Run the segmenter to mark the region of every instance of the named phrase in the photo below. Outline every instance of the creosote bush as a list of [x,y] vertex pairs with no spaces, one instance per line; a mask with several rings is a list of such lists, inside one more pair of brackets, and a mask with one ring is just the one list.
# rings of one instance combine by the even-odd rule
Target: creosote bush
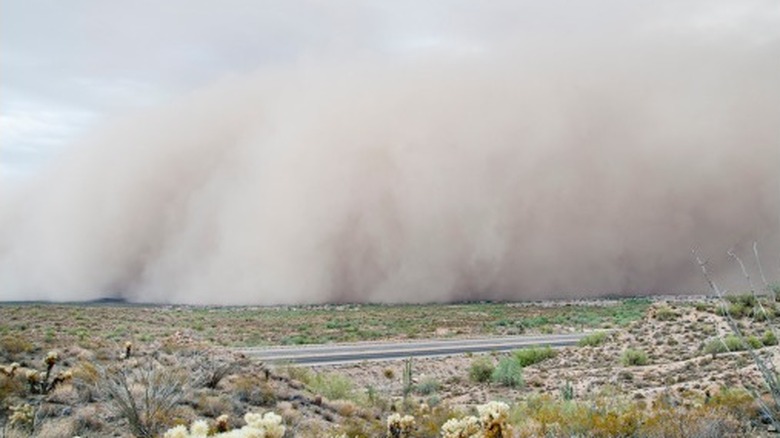
[[734,334],[730,334],[722,338],[711,339],[705,346],[703,353],[713,355],[723,353],[741,351],[746,350],[749,345],[754,348],[758,348],[753,345],[758,341],[757,337],[753,343],[747,341],[743,342],[741,338]]
[[661,306],[656,309],[655,314],[655,318],[660,321],[671,321],[676,320],[680,315],[668,306]]
[[629,348],[624,351],[621,357],[621,364],[625,366],[640,366],[647,365],[649,362],[647,354],[641,350]]
[[506,357],[501,359],[491,375],[492,381],[500,385],[513,388],[521,387],[523,384],[522,368],[516,359],[512,357]]
[[355,397],[354,386],[349,378],[343,375],[335,373],[318,373],[312,378],[308,384],[310,390],[332,400],[351,399]]
[[556,352],[549,345],[544,347],[536,347],[518,350],[513,353],[514,356],[520,366],[524,367],[536,364],[548,359],[556,356]]
[[473,382],[482,383],[488,382],[491,380],[494,369],[495,368],[491,359],[485,356],[481,356],[473,360],[469,368],[469,376]]
[[607,340],[609,335],[608,332],[596,332],[588,335],[582,338],[578,342],[578,347],[596,347],[604,344]]

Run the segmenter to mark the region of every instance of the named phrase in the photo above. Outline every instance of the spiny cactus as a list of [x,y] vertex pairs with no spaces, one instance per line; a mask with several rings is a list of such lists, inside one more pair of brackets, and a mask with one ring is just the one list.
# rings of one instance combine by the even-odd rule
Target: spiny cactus
[[512,436],[512,431],[507,421],[509,408],[507,404],[500,402],[490,402],[486,404],[478,407],[479,418],[473,416],[469,416],[459,419],[450,419],[442,426],[441,433],[443,438],[507,438]]
[[282,417],[272,412],[268,412],[264,414],[254,413],[247,413],[244,418],[247,424],[244,427],[230,431],[221,431],[220,428],[227,428],[227,415],[220,416],[217,420],[214,429],[216,433],[209,435],[211,431],[208,423],[204,420],[197,420],[193,422],[189,429],[182,425],[173,428],[164,433],[163,438],[199,438],[209,436],[225,438],[282,438],[286,432],[286,428],[282,423]]
[[[47,394],[59,385],[72,379],[72,375],[71,371],[63,371],[57,372],[52,379],[52,372],[55,366],[60,360],[58,353],[52,351],[47,354],[43,362],[46,367],[46,372],[40,372],[34,369],[27,369],[25,372],[25,377],[30,387],[30,391],[34,394]],[[19,364],[12,364],[8,371],[12,376],[16,371]]]
[[11,413],[8,421],[10,426],[15,428],[29,431],[32,430],[34,422],[35,414],[34,408],[29,404],[23,404],[10,407]]
[[391,415],[387,418],[387,433],[390,438],[407,438],[412,436],[415,428],[415,418],[410,415],[401,416],[400,414],[396,413]]
[[405,398],[410,394],[413,388],[412,367],[412,360],[414,360],[410,357],[405,360],[403,374],[402,379],[403,377],[403,393]]

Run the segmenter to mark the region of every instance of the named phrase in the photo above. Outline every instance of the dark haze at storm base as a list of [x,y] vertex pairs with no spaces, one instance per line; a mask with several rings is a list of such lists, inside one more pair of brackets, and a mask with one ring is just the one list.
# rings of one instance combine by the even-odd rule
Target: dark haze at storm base
[[751,51],[662,44],[629,50],[519,51],[511,56],[474,55],[468,59],[442,57],[391,63],[374,60],[338,65],[317,63],[229,78],[175,102],[113,123],[68,150],[49,170],[3,197],[0,213],[0,284],[3,300],[89,300],[112,295],[131,301],[206,304],[279,304],[335,302],[438,302],[488,299],[507,300],[700,291],[707,289],[689,253],[694,246],[710,257],[717,275],[738,278],[724,254],[731,246],[748,259],[754,239],[760,242],[767,272],[776,278],[780,203],[780,56],[772,44]]

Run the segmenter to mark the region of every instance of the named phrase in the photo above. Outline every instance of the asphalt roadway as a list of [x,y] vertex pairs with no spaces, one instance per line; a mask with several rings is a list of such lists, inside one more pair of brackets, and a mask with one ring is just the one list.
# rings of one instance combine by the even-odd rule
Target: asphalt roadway
[[352,363],[366,361],[378,361],[403,359],[411,357],[427,357],[446,356],[467,353],[476,353],[513,350],[535,346],[563,347],[573,345],[590,333],[574,333],[568,334],[477,338],[409,341],[405,342],[364,342],[345,344],[335,344],[277,347],[263,347],[238,349],[238,351],[252,358],[271,363],[292,363],[305,365],[318,366]]

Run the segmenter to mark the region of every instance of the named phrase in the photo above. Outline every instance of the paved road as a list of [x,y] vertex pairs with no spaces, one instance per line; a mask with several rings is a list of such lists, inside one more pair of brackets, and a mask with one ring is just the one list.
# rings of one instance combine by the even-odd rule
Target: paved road
[[250,357],[269,362],[286,362],[310,365],[328,365],[370,361],[404,359],[410,357],[428,357],[454,355],[470,352],[474,353],[496,351],[504,351],[539,345],[555,347],[574,345],[589,333],[578,333],[574,334],[476,338],[466,339],[428,340],[412,342],[371,342],[290,347],[254,348],[246,348],[237,350]]

